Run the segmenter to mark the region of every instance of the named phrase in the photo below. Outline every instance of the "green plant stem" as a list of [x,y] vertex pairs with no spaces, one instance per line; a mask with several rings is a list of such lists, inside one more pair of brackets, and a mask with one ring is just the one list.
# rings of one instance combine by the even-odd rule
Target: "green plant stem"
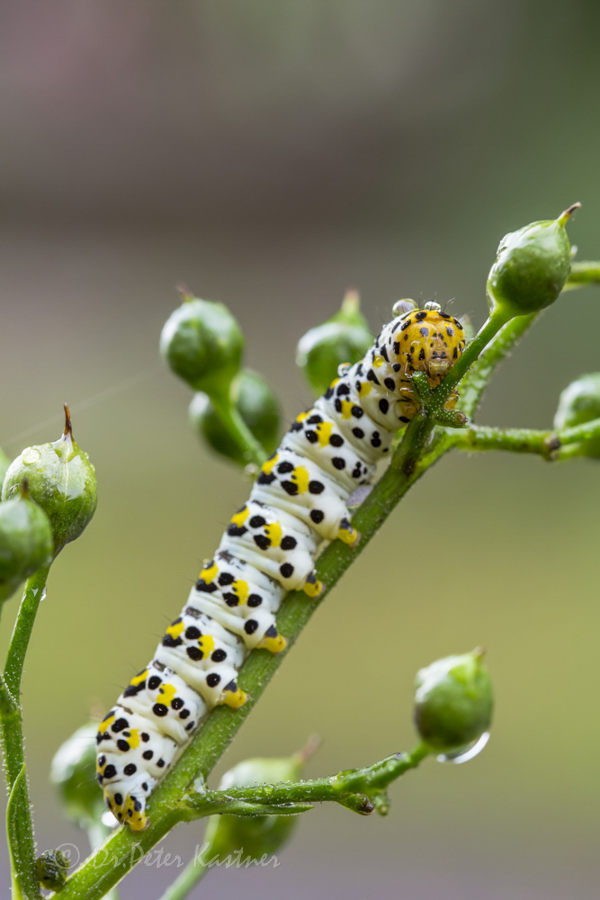
[[21,781],[14,811],[9,838],[13,863],[13,878],[18,883],[22,896],[28,900],[41,897],[35,864],[35,845],[27,781],[25,775],[21,776],[25,762],[24,757],[22,715],[20,705],[20,692],[24,662],[38,608],[45,591],[49,567],[43,567],[28,579],[25,588],[8,652],[1,691],[0,712],[0,741],[2,746],[6,784],[10,795],[20,775]]
[[[104,825],[100,819],[96,819],[90,823],[86,830],[91,850],[95,852],[101,847],[108,836],[112,833],[112,829]],[[104,900],[119,900],[119,893],[117,888],[113,888],[105,895]]]
[[375,809],[372,800],[380,798],[390,784],[410,769],[414,768],[433,751],[424,744],[420,744],[410,753],[398,753],[368,767],[344,771],[336,775],[312,780],[274,784],[263,784],[247,787],[232,788],[225,791],[193,792],[183,799],[184,819],[191,820],[213,814],[254,815],[264,815],[266,809],[270,815],[280,807],[283,814],[290,814],[290,805],[306,806],[308,810],[313,803],[335,802],[363,815],[369,815]]
[[38,609],[44,594],[50,566],[41,568],[27,580],[23,596],[13,631],[5,665],[4,674],[8,688],[14,697],[19,698],[24,662]]
[[[600,438],[600,419],[596,419],[581,425],[558,431],[546,431],[527,429],[500,429],[483,426],[476,426],[450,432],[451,446],[467,451],[477,451],[500,450],[521,453],[537,454],[549,460],[565,458],[575,455],[585,455],[585,447],[583,454],[580,447],[571,447],[587,440]],[[569,453],[561,455],[561,451],[569,447]]]
[[235,405],[228,396],[209,395],[214,407],[222,423],[238,446],[248,463],[252,462],[259,467],[263,464],[267,457],[267,453],[251,432]]
[[[469,342],[462,354],[439,385],[432,393],[437,405],[444,405],[450,396],[469,369],[478,359],[484,350],[493,340],[496,336],[511,320],[504,314],[496,311],[486,322],[475,337]],[[517,317],[516,322],[520,319],[531,317]]]
[[[202,847],[202,854],[198,855],[188,864],[184,870],[177,878],[167,889],[159,900],[184,900],[210,869],[209,863],[210,859],[208,855],[210,847]],[[208,856],[207,861],[203,858],[205,854]]]
[[6,829],[11,871],[11,894],[12,900],[27,900],[31,896],[39,896],[39,883],[37,887],[38,894],[34,895],[28,894],[20,876],[21,870],[19,857],[14,855],[19,846],[18,815],[18,809],[24,802],[28,802],[27,793],[23,794],[23,790],[26,786],[26,772],[24,763],[9,793],[6,811]]
[[500,450],[521,453],[537,454],[548,460],[554,458],[555,452],[558,448],[558,444],[555,445],[555,437],[552,432],[538,431],[527,429],[500,429],[482,426],[473,426],[451,435],[451,446],[467,452],[479,451]]
[[[341,772],[334,776],[307,781],[264,784],[242,788],[233,788],[226,791],[193,792],[183,800],[187,811],[183,817],[188,821],[215,814],[251,815],[255,816],[296,814],[312,809],[313,804],[328,801],[335,802],[359,814],[368,815],[376,809],[383,814],[387,813],[389,805],[385,792],[389,784],[420,763],[432,750],[421,743],[410,753],[399,753],[369,767]],[[184,900],[211,867],[211,846],[207,843],[160,899],[163,900]]]
[[461,410],[470,418],[474,416],[490,378],[497,367],[510,353],[518,341],[537,319],[541,313],[536,313],[531,315],[516,317],[503,325],[489,344],[483,351],[467,373],[461,385],[459,405]]
[[563,290],[569,290],[582,287],[586,285],[600,283],[600,262],[596,261],[579,261],[572,263],[569,277]]

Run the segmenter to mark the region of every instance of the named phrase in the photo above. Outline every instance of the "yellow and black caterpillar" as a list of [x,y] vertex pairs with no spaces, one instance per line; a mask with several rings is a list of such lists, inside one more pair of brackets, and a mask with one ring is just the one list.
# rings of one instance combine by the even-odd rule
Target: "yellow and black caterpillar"
[[[276,452],[263,464],[248,501],[233,517],[213,558],[206,562],[180,616],[168,628],[150,664],[134,677],[99,727],[97,773],[108,807],[118,819],[137,831],[147,826],[146,799],[186,744],[207,712],[220,703],[237,709],[247,698],[237,683],[238,670],[250,650],[259,647],[276,653],[285,648],[285,638],[277,630],[275,616],[286,590],[297,589],[314,598],[323,590],[313,568],[320,541],[340,539],[351,545],[360,537],[351,524],[346,500],[359,486],[372,482],[377,461],[388,453],[395,433],[412,418],[418,407],[409,376],[423,370],[434,388],[465,348],[463,325],[431,302],[423,310],[411,309],[385,326],[364,358],[353,366],[341,367],[340,375],[313,407],[298,416]],[[454,392],[446,405],[453,409],[458,395]]]

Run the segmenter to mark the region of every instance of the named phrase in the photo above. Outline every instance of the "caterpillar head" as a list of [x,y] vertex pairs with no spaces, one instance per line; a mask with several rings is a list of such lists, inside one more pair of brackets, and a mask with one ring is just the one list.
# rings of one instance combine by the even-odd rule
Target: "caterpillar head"
[[464,329],[459,321],[441,310],[440,305],[431,301],[421,310],[413,310],[406,313],[397,323],[392,342],[393,353],[408,376],[417,371],[424,371],[430,378],[437,382],[447,373],[463,351],[465,344]]

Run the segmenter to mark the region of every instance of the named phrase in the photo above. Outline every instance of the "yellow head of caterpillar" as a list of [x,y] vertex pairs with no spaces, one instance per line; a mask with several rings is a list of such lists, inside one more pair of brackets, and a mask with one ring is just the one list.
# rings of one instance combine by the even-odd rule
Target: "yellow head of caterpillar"
[[457,319],[442,311],[440,305],[432,301],[426,304],[424,309],[408,312],[399,322],[394,337],[392,349],[394,356],[407,376],[419,371],[424,371],[433,384],[437,384],[444,376],[463,352],[465,344],[465,336],[463,327]]

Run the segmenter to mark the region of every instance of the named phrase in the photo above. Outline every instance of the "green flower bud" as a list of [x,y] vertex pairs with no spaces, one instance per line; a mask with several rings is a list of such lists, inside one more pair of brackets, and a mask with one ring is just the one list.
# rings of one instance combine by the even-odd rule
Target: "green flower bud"
[[360,311],[360,301],[358,293],[350,290],[344,298],[341,309],[323,324],[309,330],[300,340],[297,347],[296,363],[303,371],[315,395],[319,396],[325,392],[332,381],[337,377],[340,364],[354,364],[362,358],[373,342],[373,337],[366,320]]
[[20,584],[42,566],[49,565],[53,554],[53,540],[50,522],[43,509],[30,499],[27,490],[27,482],[25,479],[17,496],[0,504],[0,603],[12,595]]
[[[572,383],[561,393],[557,411],[554,418],[554,430],[560,430],[581,425],[596,419],[600,418],[600,373],[592,373],[581,377]],[[583,455],[600,458],[600,438],[593,438],[583,442],[579,445]]]
[[96,472],[87,454],[73,439],[69,407],[65,405],[65,429],[61,437],[52,444],[39,444],[34,447],[28,447],[11,463],[5,476],[1,499],[7,500],[16,495],[23,481],[27,480],[31,497],[44,511],[50,520],[54,542],[54,556],[58,555],[64,546],[78,537],[91,520],[96,510],[97,498]]
[[224,304],[198,299],[184,292],[182,305],[172,313],[163,328],[160,339],[160,352],[173,372],[189,384],[194,390],[219,395],[227,394],[231,383],[240,370],[244,345],[244,337],[237,322]]
[[69,860],[64,852],[59,849],[46,851],[36,860],[36,869],[38,879],[43,887],[48,890],[57,891],[63,887],[67,879],[69,864]]
[[87,829],[91,824],[98,821],[105,810],[103,795],[96,779],[96,736],[98,729],[97,723],[91,722],[78,729],[68,740],[63,743],[54,756],[51,766],[50,780],[57,788],[64,811],[67,817],[83,829]]
[[10,465],[10,460],[8,456],[0,449],[0,492],[5,475],[7,470]]
[[[223,860],[235,853],[239,852],[242,860],[257,859],[264,855],[270,856],[282,847],[289,838],[296,824],[297,816],[277,816],[271,815],[251,817],[228,815],[216,815],[209,818],[205,838],[210,845],[206,858]],[[225,773],[218,788],[225,791],[231,788],[298,780],[308,754],[300,753],[290,758],[255,758],[244,761]]]
[[500,243],[495,261],[489,273],[487,284],[488,304],[491,314],[504,313],[510,318],[520,315],[526,315],[540,311],[555,301],[566,283],[571,268],[571,249],[565,226],[571,215],[581,205],[577,202],[555,220],[535,222],[505,236]]
[[424,742],[440,752],[446,752],[458,749],[477,741],[490,727],[493,703],[492,690],[489,674],[483,662],[483,651],[477,650],[470,653],[448,657],[437,661],[417,673],[416,682],[414,717],[416,726]]
[[[260,375],[250,370],[243,370],[232,384],[231,399],[249,429],[269,455],[277,448],[280,420],[280,410],[277,398],[269,386]],[[215,452],[243,466],[247,463],[239,444],[234,441],[217,413],[213,404],[207,394],[200,392],[194,395],[189,408],[189,418],[193,429]]]

